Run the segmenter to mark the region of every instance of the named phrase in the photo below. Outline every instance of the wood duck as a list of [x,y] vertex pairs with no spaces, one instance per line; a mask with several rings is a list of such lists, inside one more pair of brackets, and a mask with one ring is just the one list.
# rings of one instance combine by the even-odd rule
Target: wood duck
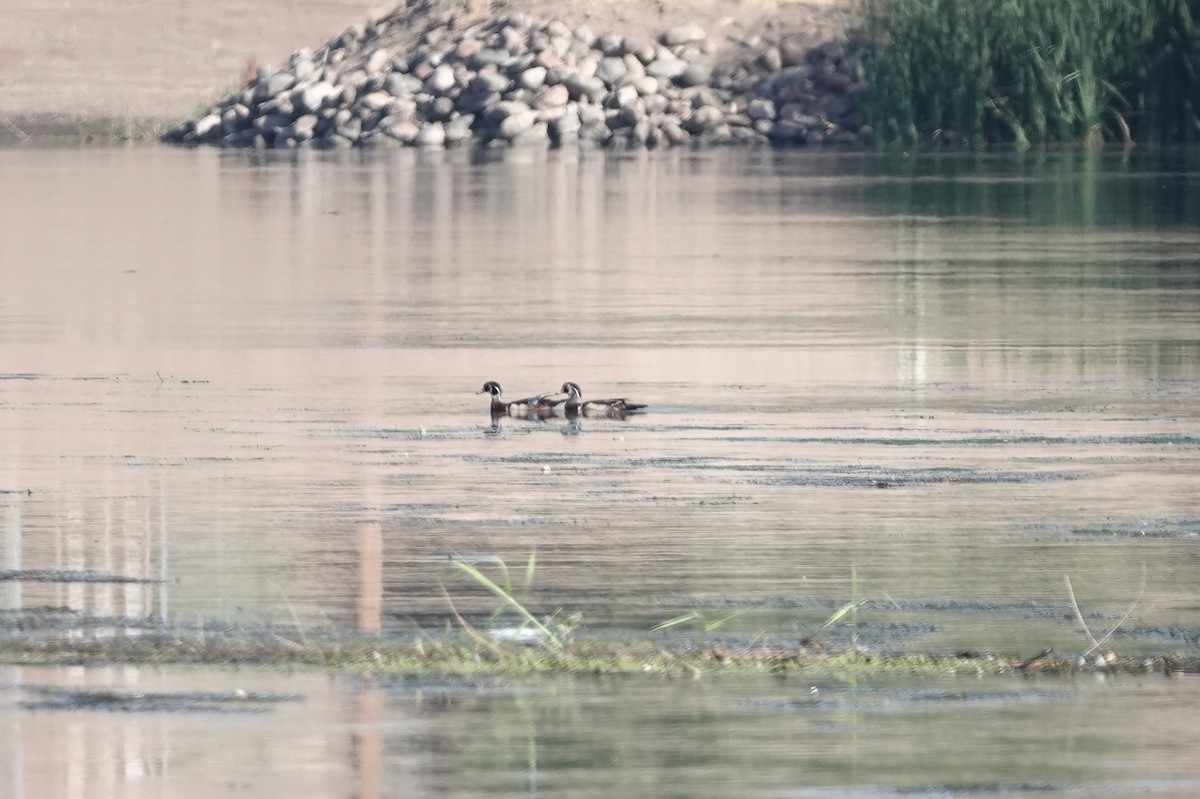
[[555,398],[560,395],[553,393],[549,393],[507,402],[501,400],[502,390],[500,384],[495,381],[487,381],[477,394],[488,393],[490,397],[490,411],[493,416],[501,415],[520,416],[542,416],[550,414],[554,407],[564,402],[565,398]]
[[626,414],[639,411],[647,407],[645,404],[636,404],[625,398],[603,399],[582,401],[581,396],[581,390],[578,384],[571,382],[565,382],[559,392],[567,395],[564,406],[564,412],[568,417],[580,415],[591,416],[607,416],[615,418],[623,418]]

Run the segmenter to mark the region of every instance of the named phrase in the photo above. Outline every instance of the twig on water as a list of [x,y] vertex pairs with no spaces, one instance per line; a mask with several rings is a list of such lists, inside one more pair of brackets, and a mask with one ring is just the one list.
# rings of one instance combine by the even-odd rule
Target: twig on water
[[1138,595],[1122,617],[1104,636],[1097,640],[1093,635],[1085,622],[1075,597],[1069,575],[1064,575],[1068,591],[1076,617],[1092,645],[1084,654],[1085,657],[1098,649],[1114,635],[1117,630],[1121,627],[1140,603],[1146,588],[1146,571],[1143,563],[1143,576]]

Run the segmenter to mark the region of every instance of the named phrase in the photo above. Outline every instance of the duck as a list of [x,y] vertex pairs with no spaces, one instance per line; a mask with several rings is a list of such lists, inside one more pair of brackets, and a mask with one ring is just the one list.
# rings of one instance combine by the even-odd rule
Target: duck
[[573,382],[565,382],[558,393],[566,395],[564,412],[568,417],[580,415],[605,416],[616,418],[624,418],[625,414],[641,411],[648,405],[635,403],[625,398],[603,399],[582,401],[581,397],[582,391],[578,384]]
[[497,381],[487,381],[477,394],[486,393],[490,395],[490,411],[493,416],[503,415],[518,416],[537,416],[550,414],[556,406],[565,402],[566,398],[555,399],[559,395],[555,393],[548,393],[509,402],[502,401],[502,387]]

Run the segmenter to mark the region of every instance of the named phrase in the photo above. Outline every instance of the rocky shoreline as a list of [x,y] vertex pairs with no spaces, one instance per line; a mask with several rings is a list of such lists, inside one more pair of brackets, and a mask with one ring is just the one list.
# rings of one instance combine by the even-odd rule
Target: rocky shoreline
[[412,10],[399,9],[368,24],[352,26],[316,51],[298,50],[283,69],[260,66],[242,89],[162,136],[169,143],[247,148],[414,146],[420,147],[590,144],[626,148],[740,144],[803,145],[853,145],[868,136],[855,100],[864,88],[844,36],[814,42],[786,35],[713,36],[697,23],[674,25],[653,39],[602,31],[516,11],[500,15],[417,20]]

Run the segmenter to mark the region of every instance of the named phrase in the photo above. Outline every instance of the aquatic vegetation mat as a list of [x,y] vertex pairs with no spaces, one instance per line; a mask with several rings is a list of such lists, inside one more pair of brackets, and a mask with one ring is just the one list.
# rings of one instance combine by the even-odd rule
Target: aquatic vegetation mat
[[[948,674],[1200,673],[1200,651],[1134,655],[1058,653],[1048,650],[1031,655],[963,651],[955,653],[879,653],[852,647],[833,647],[815,639],[778,645],[761,639],[718,641],[650,634],[630,640],[607,637],[572,638],[561,650],[492,638],[485,642],[454,630],[442,637],[382,636],[335,628],[298,631],[291,626],[206,624],[185,629],[138,620],[87,617],[59,609],[6,612],[0,619],[0,662],[26,665],[167,664],[325,670],[404,675],[529,675],[550,673],[652,675],[699,680],[707,672],[873,674],[877,673]],[[108,709],[185,709],[199,703],[217,704],[222,712],[246,712],[243,703],[285,701],[279,697],[202,697],[98,695],[51,696],[39,701],[64,706],[90,702]],[[1199,640],[1197,636],[1179,635],[1171,640]]]

